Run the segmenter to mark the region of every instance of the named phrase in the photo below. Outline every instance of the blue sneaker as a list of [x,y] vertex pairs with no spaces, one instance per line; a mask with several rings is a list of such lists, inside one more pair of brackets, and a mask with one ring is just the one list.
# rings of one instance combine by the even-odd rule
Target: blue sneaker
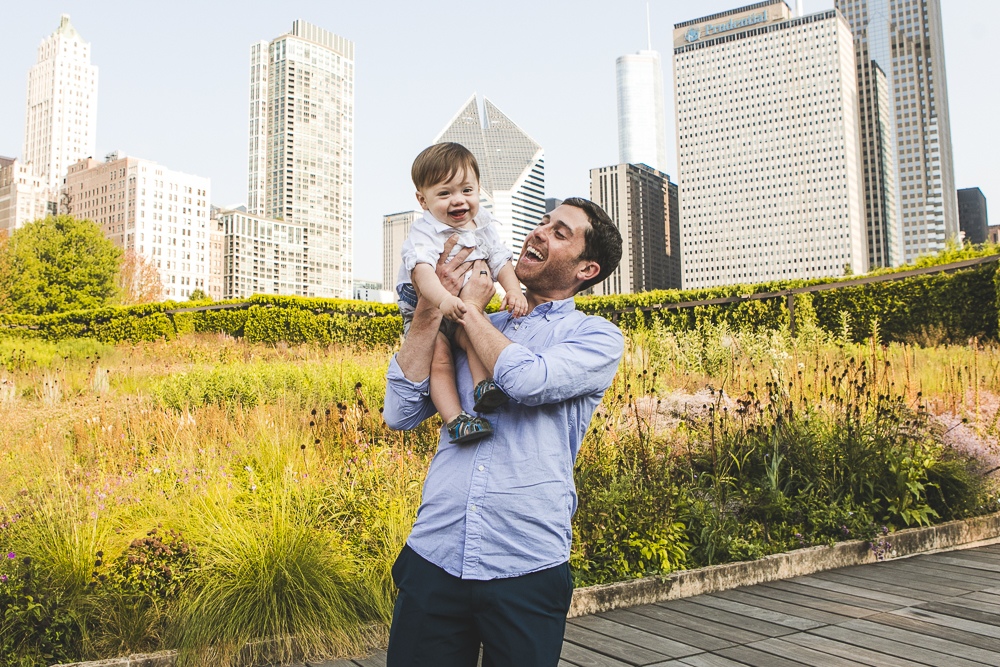
[[478,413],[488,413],[493,411],[509,402],[510,398],[496,383],[493,378],[488,378],[477,385],[474,390],[474,398],[475,400],[474,411]]
[[448,433],[451,437],[450,443],[455,444],[463,444],[488,437],[493,434],[493,429],[489,421],[480,417],[474,417],[463,411],[459,416],[447,424]]

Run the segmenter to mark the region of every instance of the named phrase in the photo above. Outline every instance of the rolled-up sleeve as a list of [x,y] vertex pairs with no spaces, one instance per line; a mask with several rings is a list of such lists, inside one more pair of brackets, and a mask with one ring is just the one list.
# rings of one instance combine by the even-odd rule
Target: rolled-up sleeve
[[497,282],[500,270],[513,258],[512,251],[507,247],[501,239],[494,223],[486,227],[481,230],[481,242],[480,246],[487,256],[487,261],[493,280]]
[[613,379],[623,353],[624,343],[621,331],[610,322],[594,317],[574,333],[573,337],[536,352],[520,344],[509,345],[500,354],[494,369],[495,379],[504,392],[520,403],[528,405],[551,404],[586,395],[605,391]]
[[394,355],[388,367],[383,417],[389,427],[396,430],[410,430],[417,427],[426,419],[436,414],[436,410],[430,398],[429,387],[429,377],[419,384],[406,379]]

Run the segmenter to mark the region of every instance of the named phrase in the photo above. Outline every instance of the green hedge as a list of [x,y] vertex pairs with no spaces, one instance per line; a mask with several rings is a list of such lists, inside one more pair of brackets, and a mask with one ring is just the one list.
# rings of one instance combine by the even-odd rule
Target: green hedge
[[377,304],[347,300],[265,296],[254,296],[247,300],[220,303],[250,303],[249,308],[174,314],[171,318],[165,311],[191,307],[190,303],[167,302],[122,308],[109,308],[87,311],[77,311],[46,316],[0,315],[0,335],[58,340],[70,338],[91,337],[110,343],[149,341],[197,332],[218,332],[256,342],[285,342],[356,343],[372,346],[394,344],[402,333],[402,322],[395,304]]
[[[400,339],[402,323],[395,305],[346,300],[257,295],[245,301],[247,308],[168,315],[165,311],[192,306],[188,303],[168,302],[129,307],[79,311],[38,317],[0,314],[0,335],[57,340],[89,336],[108,343],[148,341],[196,332],[218,332],[256,342],[287,342],[352,343],[370,346],[392,345]],[[997,339],[1000,314],[1000,277],[996,261],[950,274],[936,274],[795,296],[798,321],[811,319],[828,332],[839,332],[844,312],[850,317],[852,336],[859,341],[870,335],[876,318],[882,338],[900,340],[935,328],[948,339],[958,341],[974,336]],[[656,304],[695,301],[779,291],[840,280],[828,279],[811,281],[783,281],[692,290],[673,290],[601,297],[577,297],[577,307],[584,312],[599,314],[612,310],[627,310],[617,318],[619,326],[626,330],[658,322],[673,330],[690,330],[705,322],[724,323],[737,330],[761,330],[785,327],[789,319],[784,297],[664,311],[643,312],[639,309]],[[951,249],[917,262],[916,268],[997,254],[996,245],[962,250]],[[487,310],[494,311],[498,304],[495,299]]]
[[[852,336],[857,340],[868,338],[876,318],[882,338],[900,340],[937,327],[951,340],[963,340],[974,336],[997,339],[1000,316],[1000,279],[997,262],[991,262],[949,274],[941,273],[852,287],[795,295],[797,318],[813,318],[820,327],[830,332],[841,330],[842,313],[849,314]],[[839,278],[808,281],[782,281],[691,290],[654,291],[640,294],[577,298],[577,306],[582,311],[597,314],[611,310],[636,310],[621,314],[617,321],[624,330],[647,325],[655,321],[673,330],[689,330],[704,322],[725,323],[737,330],[760,330],[780,328],[788,324],[789,318],[784,297],[662,311],[643,312],[639,309],[657,304],[707,300],[778,291],[844,280]],[[998,247],[987,247],[945,252],[911,266],[869,274],[875,275],[955,262],[998,253]]]

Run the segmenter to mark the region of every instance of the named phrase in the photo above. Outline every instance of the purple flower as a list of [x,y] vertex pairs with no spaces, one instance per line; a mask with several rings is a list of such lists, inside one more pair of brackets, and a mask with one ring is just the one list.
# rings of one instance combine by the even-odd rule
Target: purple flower
[[10,552],[7,554],[7,558],[10,559],[15,559],[16,557],[16,553],[14,552]]

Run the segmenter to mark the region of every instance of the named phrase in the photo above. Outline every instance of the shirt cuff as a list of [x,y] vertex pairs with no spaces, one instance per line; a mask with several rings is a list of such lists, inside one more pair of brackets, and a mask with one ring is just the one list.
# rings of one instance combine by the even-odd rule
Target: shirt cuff
[[429,396],[429,377],[419,383],[415,383],[406,378],[398,364],[396,358],[395,354],[391,360],[387,372],[387,383],[401,399],[408,400],[417,400]]
[[494,380],[502,390],[513,398],[516,391],[519,377],[526,364],[530,364],[535,359],[535,355],[527,348],[515,343],[504,348],[498,356],[494,369]]

